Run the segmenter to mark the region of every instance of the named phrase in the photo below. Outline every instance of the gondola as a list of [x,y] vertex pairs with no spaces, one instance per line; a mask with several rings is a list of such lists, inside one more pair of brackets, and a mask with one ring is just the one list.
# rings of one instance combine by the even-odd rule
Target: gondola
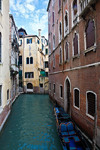
[[79,130],[78,128],[68,114],[64,111],[62,107],[56,107],[55,105],[54,110],[54,114],[56,119],[57,131],[63,148],[63,150],[90,150],[89,146],[88,146],[87,142],[80,131]]

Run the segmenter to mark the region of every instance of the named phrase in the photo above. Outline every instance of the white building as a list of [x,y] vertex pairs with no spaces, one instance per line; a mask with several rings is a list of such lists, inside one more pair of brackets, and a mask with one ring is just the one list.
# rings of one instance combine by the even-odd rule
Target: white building
[[7,101],[9,101],[10,95],[9,97],[10,93],[10,75],[9,60],[9,0],[1,0],[0,3],[0,115],[2,111],[6,109],[5,105],[6,107],[7,105]]

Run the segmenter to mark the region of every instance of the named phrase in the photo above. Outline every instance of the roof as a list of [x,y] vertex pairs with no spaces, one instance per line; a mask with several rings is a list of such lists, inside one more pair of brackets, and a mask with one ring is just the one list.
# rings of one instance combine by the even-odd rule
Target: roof
[[36,35],[25,35],[25,37],[37,37],[38,39],[40,38]]
[[47,12],[48,11],[51,0],[49,0],[47,8]]
[[19,32],[24,31],[27,36],[27,33],[25,29],[21,28],[17,31]]

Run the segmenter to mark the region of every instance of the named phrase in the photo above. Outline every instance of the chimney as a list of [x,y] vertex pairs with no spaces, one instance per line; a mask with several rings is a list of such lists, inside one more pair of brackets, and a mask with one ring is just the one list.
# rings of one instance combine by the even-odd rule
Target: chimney
[[41,37],[41,29],[38,29],[38,36]]

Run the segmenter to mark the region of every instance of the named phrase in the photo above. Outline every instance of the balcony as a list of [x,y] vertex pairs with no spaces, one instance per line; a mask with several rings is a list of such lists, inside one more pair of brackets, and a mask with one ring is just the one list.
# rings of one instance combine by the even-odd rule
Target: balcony
[[18,66],[14,64],[12,64],[10,68],[10,75],[13,76],[18,74],[19,70]]
[[12,47],[17,53],[19,49],[19,44],[17,40],[16,35],[13,36],[12,45]]
[[85,16],[90,10],[93,11],[95,10],[95,4],[96,4],[98,0],[81,0],[80,3],[80,17],[85,18]]

